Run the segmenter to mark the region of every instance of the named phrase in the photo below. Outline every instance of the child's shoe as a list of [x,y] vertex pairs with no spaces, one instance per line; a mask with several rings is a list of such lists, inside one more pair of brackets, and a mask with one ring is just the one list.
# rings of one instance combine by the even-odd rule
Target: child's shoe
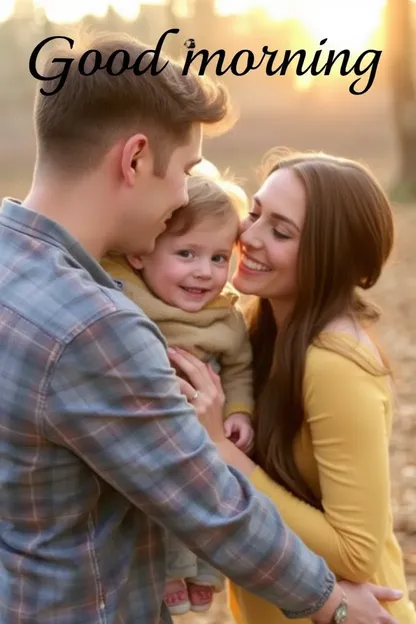
[[188,594],[187,586],[184,580],[178,580],[170,580],[166,582],[164,596],[163,600],[171,615],[181,615],[189,612],[191,606]]
[[208,611],[212,604],[214,590],[213,586],[209,585],[200,585],[193,582],[187,582],[188,595],[190,603],[190,607],[191,611],[199,613],[203,612]]

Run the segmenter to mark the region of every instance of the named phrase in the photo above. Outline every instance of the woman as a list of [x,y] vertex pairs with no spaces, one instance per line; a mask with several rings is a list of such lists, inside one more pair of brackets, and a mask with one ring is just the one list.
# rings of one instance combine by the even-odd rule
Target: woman
[[[376,283],[393,246],[393,222],[390,204],[377,182],[359,163],[320,154],[281,157],[271,168],[242,227],[238,265],[232,282],[241,293],[257,296],[246,314],[253,347],[256,409],[256,440],[254,458],[250,459],[224,438],[220,422],[203,421],[224,460],[246,474],[254,486],[272,499],[285,521],[311,549],[323,556],[338,577],[357,583],[371,582],[405,590],[403,599],[384,605],[401,624],[416,624],[416,611],[408,598],[400,548],[394,535],[390,498],[388,447],[392,421],[393,402],[389,366],[371,335],[371,327],[379,312],[360,295]],[[237,624],[276,624],[287,620],[278,609],[231,584],[229,601]],[[189,374],[194,363],[188,355],[174,355],[173,360]]]

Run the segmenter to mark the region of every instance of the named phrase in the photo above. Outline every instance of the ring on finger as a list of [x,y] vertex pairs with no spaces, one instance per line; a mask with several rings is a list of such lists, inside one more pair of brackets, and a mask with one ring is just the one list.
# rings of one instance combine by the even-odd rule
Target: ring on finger
[[195,402],[198,398],[200,393],[198,392],[200,391],[195,391],[195,392],[191,399],[191,402]]

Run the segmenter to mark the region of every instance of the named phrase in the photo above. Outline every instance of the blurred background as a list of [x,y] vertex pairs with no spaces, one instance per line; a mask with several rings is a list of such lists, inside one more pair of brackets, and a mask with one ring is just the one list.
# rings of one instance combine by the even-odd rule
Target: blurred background
[[[244,48],[252,50],[258,63],[263,45],[278,51],[281,62],[285,50],[307,49],[310,60],[323,38],[329,39],[322,52],[322,63],[329,49],[351,50],[351,61],[367,49],[383,50],[374,85],[365,95],[353,95],[348,91],[355,74],[340,77],[339,64],[335,64],[329,76],[296,76],[296,60],[285,75],[266,76],[264,66],[238,78],[228,72],[222,77],[239,109],[239,120],[233,129],[223,136],[205,141],[204,155],[221,170],[227,169],[239,179],[248,193],[254,192],[259,180],[257,170],[263,156],[271,147],[284,146],[295,149],[320,150],[357,159],[369,165],[385,186],[394,202],[397,224],[396,251],[383,277],[374,290],[374,298],[385,311],[379,333],[394,366],[397,391],[397,414],[391,451],[392,471],[392,493],[397,532],[403,548],[412,598],[416,600],[416,168],[416,3],[406,0],[157,0],[150,1],[120,0],[0,0],[0,196],[23,197],[30,185],[35,149],[32,121],[32,107],[36,84],[28,69],[29,57],[35,45],[47,36],[66,34],[74,38],[73,26],[89,26],[99,30],[125,31],[154,46],[164,31],[170,28],[180,28],[180,33],[167,39],[162,51],[178,58],[185,53],[184,43],[189,37],[195,40],[196,49],[226,50],[226,66],[237,51]],[[178,618],[184,624],[229,623],[224,596],[220,596],[209,615]],[[213,60],[207,73],[212,75],[216,64]]]

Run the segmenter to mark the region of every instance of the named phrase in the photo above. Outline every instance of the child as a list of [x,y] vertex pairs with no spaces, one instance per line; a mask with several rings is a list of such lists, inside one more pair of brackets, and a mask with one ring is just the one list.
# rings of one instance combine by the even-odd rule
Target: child
[[[157,240],[154,251],[145,257],[110,255],[103,259],[102,266],[118,282],[123,290],[158,326],[170,347],[178,346],[194,354],[205,362],[209,362],[220,375],[225,396],[224,418],[226,435],[244,452],[249,452],[253,441],[253,431],[250,420],[253,404],[252,389],[251,350],[243,317],[237,306],[238,294],[227,282],[232,251],[238,235],[241,209],[246,197],[239,188],[223,181],[196,175],[190,177],[188,183],[189,203],[175,212],[167,225],[167,229]],[[190,610],[200,612],[208,610],[211,604],[214,591],[221,591],[224,585],[222,575],[208,564],[200,560],[172,535],[168,535],[167,550],[167,582],[164,599],[172,615],[183,614]]]

